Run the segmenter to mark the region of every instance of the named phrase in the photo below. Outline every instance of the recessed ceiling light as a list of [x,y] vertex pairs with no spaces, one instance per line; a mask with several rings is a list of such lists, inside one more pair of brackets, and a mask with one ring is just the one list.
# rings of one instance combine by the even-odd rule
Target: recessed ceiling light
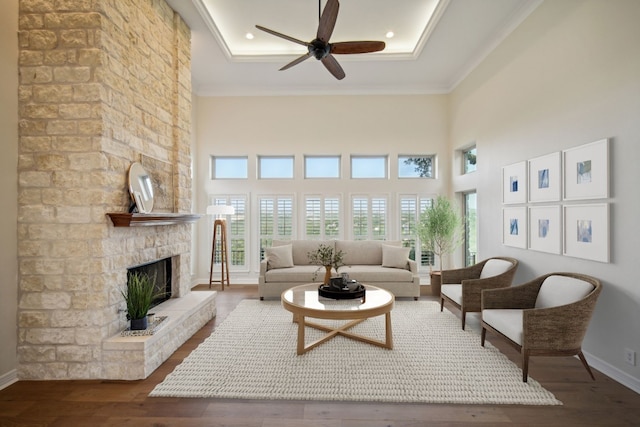
[[386,38],[393,38],[394,36],[394,32],[392,31],[388,31],[386,34]]
[[246,39],[250,40],[254,39],[254,35],[252,33],[248,32],[245,35]]

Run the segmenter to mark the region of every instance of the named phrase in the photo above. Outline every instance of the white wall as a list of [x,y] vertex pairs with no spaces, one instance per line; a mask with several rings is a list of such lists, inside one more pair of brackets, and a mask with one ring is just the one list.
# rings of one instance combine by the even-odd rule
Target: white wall
[[[410,193],[437,194],[446,190],[451,172],[447,130],[447,107],[446,96],[440,95],[414,96],[216,97],[198,97],[195,106],[196,145],[194,183],[195,211],[203,213],[209,201],[208,194],[250,192],[254,203],[256,194],[327,192],[340,192],[347,201],[349,194],[361,192],[372,193],[372,186],[378,194],[392,194],[399,191]],[[295,155],[296,176],[303,176],[303,154],[326,154],[342,156],[342,176],[348,176],[349,154],[381,154],[390,156],[390,180],[341,180],[337,186],[335,180],[255,180],[256,155],[279,155]],[[393,160],[397,154],[434,154],[438,156],[440,178],[435,180],[397,180],[397,167]],[[210,181],[209,176],[209,160],[211,155],[249,155],[249,180]],[[197,276],[208,279],[211,251],[210,224],[201,219],[198,224]],[[251,261],[254,275],[257,262],[255,256]]]
[[0,382],[0,389],[15,380],[17,336],[17,280],[17,163],[18,141],[18,116],[17,89],[18,85],[17,60],[18,2],[12,1],[3,5],[3,12],[0,17],[0,89],[0,121],[2,154],[0,158],[0,197],[3,213],[0,217],[0,298],[2,306],[0,313]]
[[[634,368],[623,361],[625,347],[640,352],[640,286],[637,279],[640,260],[640,232],[637,224],[640,213],[638,166],[640,159],[640,63],[640,2],[633,0],[599,1],[546,1],[451,94],[451,140],[454,147],[476,140],[478,149],[479,258],[497,255],[513,256],[521,261],[516,283],[553,271],[571,271],[589,274],[601,279],[605,285],[583,346],[591,364],[640,392],[640,360]],[[607,264],[507,247],[501,244],[501,166],[598,140],[611,137],[610,163],[611,171],[610,225],[611,262]],[[461,185],[454,179],[454,187]]]

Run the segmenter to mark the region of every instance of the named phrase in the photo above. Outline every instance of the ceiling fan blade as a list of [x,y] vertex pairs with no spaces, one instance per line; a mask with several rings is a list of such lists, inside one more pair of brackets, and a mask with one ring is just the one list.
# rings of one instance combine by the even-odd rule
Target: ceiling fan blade
[[308,43],[294,38],[259,25],[256,25],[256,29],[257,28],[263,31],[276,36],[304,46],[308,46]]
[[336,79],[340,80],[345,77],[345,72],[335,58],[330,54],[325,57],[321,59],[321,61],[327,69]]
[[368,53],[380,51],[386,47],[385,42],[381,41],[351,41],[347,42],[343,42],[331,43],[331,54],[353,54]]
[[339,7],[339,0],[328,0],[322,13],[319,24],[317,34],[317,39],[319,39],[326,43],[328,42],[334,29],[336,23]]
[[301,56],[279,69],[281,71],[286,70],[304,61],[312,56],[309,52],[306,54]]

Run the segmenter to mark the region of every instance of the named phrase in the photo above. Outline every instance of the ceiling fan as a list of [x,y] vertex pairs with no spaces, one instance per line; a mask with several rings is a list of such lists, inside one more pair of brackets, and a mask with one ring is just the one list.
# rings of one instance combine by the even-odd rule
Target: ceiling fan
[[319,25],[317,31],[316,38],[310,42],[305,42],[256,24],[256,28],[271,34],[301,45],[307,46],[308,52],[282,67],[280,70],[286,70],[302,62],[311,57],[321,61],[330,73],[339,80],[345,78],[345,72],[332,54],[356,54],[380,51],[386,47],[384,41],[352,41],[329,43],[337,18],[339,7],[339,0],[328,0],[322,13],[320,15],[320,0],[319,1]]

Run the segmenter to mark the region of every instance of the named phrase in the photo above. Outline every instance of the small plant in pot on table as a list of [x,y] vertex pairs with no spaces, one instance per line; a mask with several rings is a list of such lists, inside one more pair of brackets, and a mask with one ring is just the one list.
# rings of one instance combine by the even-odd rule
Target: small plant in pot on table
[[323,284],[328,285],[331,283],[332,268],[336,270],[345,263],[343,262],[344,254],[341,250],[335,251],[333,247],[326,245],[320,244],[316,250],[308,252],[308,257],[311,264],[319,265],[320,267],[315,271],[313,279],[315,279],[319,270],[323,267],[325,268],[325,272]]
[[135,272],[129,275],[126,292],[121,289],[121,293],[125,300],[127,308],[127,317],[130,321],[130,330],[142,330],[147,329],[148,325],[147,315],[152,304],[153,300],[159,296],[155,291],[155,279],[144,273]]

